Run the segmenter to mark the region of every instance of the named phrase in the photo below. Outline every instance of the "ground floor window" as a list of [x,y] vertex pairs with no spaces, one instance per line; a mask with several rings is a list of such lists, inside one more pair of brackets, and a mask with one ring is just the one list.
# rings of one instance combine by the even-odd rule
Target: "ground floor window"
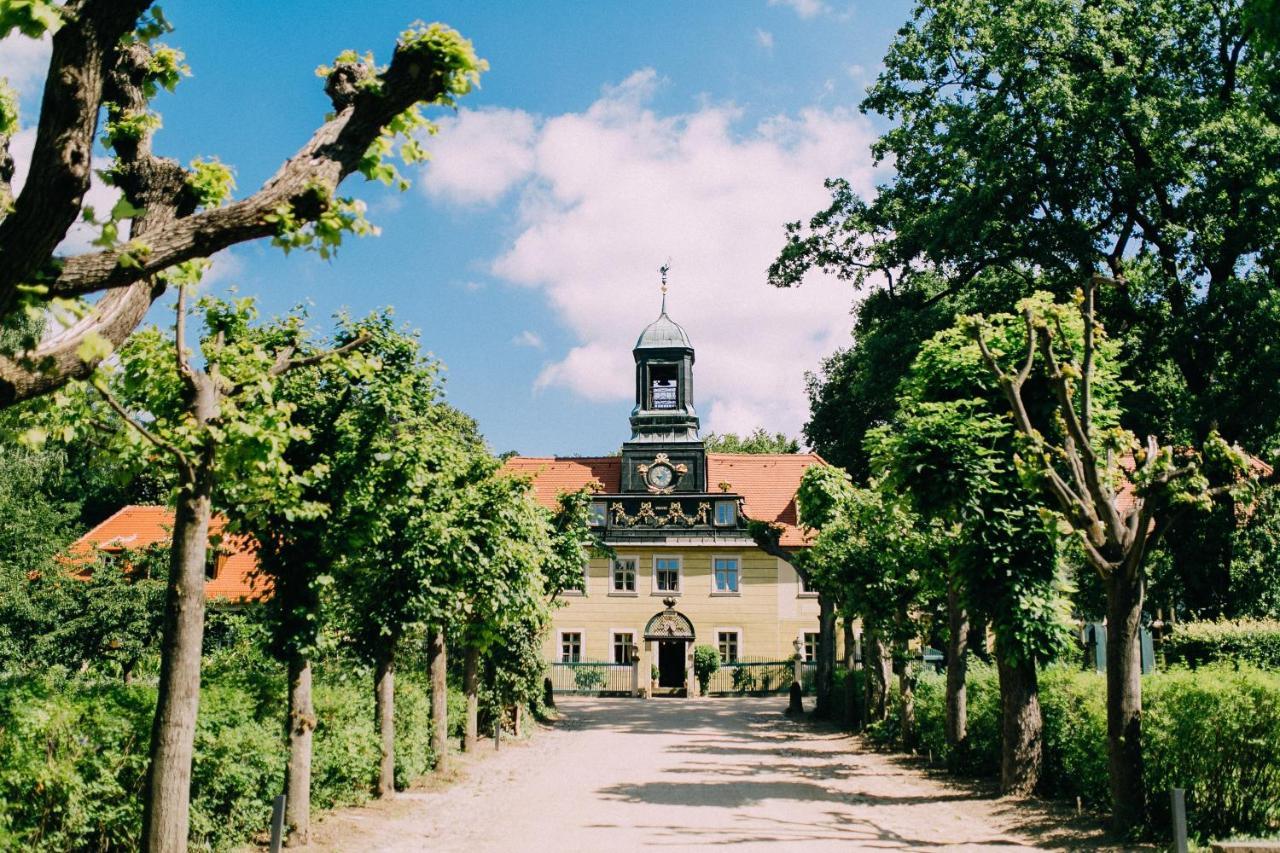
[[561,653],[561,661],[567,663],[581,661],[582,651],[582,634],[579,632],[562,632],[560,645]]
[[805,662],[812,662],[816,660],[819,644],[819,640],[820,634],[816,632],[804,632],[803,654]]
[[634,634],[627,632],[615,632],[613,635],[613,662],[617,664],[631,664],[631,650],[634,643]]
[[721,663],[733,663],[738,661],[740,641],[739,632],[735,631],[719,631],[717,638],[717,642]]

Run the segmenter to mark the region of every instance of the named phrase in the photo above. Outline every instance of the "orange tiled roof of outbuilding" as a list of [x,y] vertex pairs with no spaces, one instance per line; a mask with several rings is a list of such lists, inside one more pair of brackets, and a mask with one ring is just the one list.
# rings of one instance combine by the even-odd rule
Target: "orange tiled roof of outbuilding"
[[[72,557],[89,554],[95,548],[106,550],[140,549],[170,540],[174,521],[174,510],[164,506],[129,505],[122,508],[79,538],[69,549]],[[225,554],[219,558],[214,578],[205,582],[206,598],[239,601],[259,599],[264,595],[262,581],[255,582],[253,576],[257,566],[251,543],[241,537],[228,536],[222,544]],[[225,525],[225,518],[214,515],[210,525],[210,535],[218,536]]]
[[[741,454],[707,453],[708,483],[713,490],[722,482],[728,483],[732,492],[744,495],[744,513],[751,519],[782,525],[783,530],[780,545],[792,547],[805,545],[806,539],[798,523],[795,495],[806,468],[827,464],[818,454]],[[505,470],[532,478],[536,498],[543,506],[554,507],[558,493],[580,489],[593,481],[599,482],[605,492],[619,492],[621,479],[621,458],[615,457],[512,457],[506,461]]]

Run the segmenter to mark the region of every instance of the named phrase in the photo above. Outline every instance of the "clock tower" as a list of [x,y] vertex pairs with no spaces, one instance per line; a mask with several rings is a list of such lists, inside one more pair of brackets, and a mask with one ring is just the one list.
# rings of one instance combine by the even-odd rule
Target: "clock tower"
[[633,349],[635,364],[635,404],[630,415],[631,439],[622,445],[621,491],[656,494],[703,493],[707,492],[705,447],[699,435],[699,420],[693,402],[693,380],[694,350],[684,329],[667,315],[665,285],[660,316],[643,330]]

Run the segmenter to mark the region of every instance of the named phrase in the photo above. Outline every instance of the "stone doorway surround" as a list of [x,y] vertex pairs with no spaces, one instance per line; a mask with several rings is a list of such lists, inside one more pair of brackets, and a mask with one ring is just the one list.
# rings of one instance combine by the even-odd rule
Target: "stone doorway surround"
[[[693,651],[696,635],[691,619],[675,610],[676,598],[668,597],[662,600],[666,608],[650,618],[644,629],[644,645],[640,663],[641,678],[648,686],[643,692],[646,697],[653,696],[657,690],[669,695],[681,693],[687,696],[698,696],[697,683],[693,668]],[[676,687],[673,681],[677,643],[683,660],[683,675],[681,687]],[[655,665],[659,670],[659,677],[656,681],[651,678]]]

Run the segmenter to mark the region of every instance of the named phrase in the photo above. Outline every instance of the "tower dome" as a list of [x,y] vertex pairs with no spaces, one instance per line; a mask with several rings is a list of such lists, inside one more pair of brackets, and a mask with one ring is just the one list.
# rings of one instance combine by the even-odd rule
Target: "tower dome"
[[667,315],[664,304],[664,309],[658,318],[646,327],[640,335],[634,349],[669,348],[683,348],[692,349],[692,345],[687,334],[684,329]]

